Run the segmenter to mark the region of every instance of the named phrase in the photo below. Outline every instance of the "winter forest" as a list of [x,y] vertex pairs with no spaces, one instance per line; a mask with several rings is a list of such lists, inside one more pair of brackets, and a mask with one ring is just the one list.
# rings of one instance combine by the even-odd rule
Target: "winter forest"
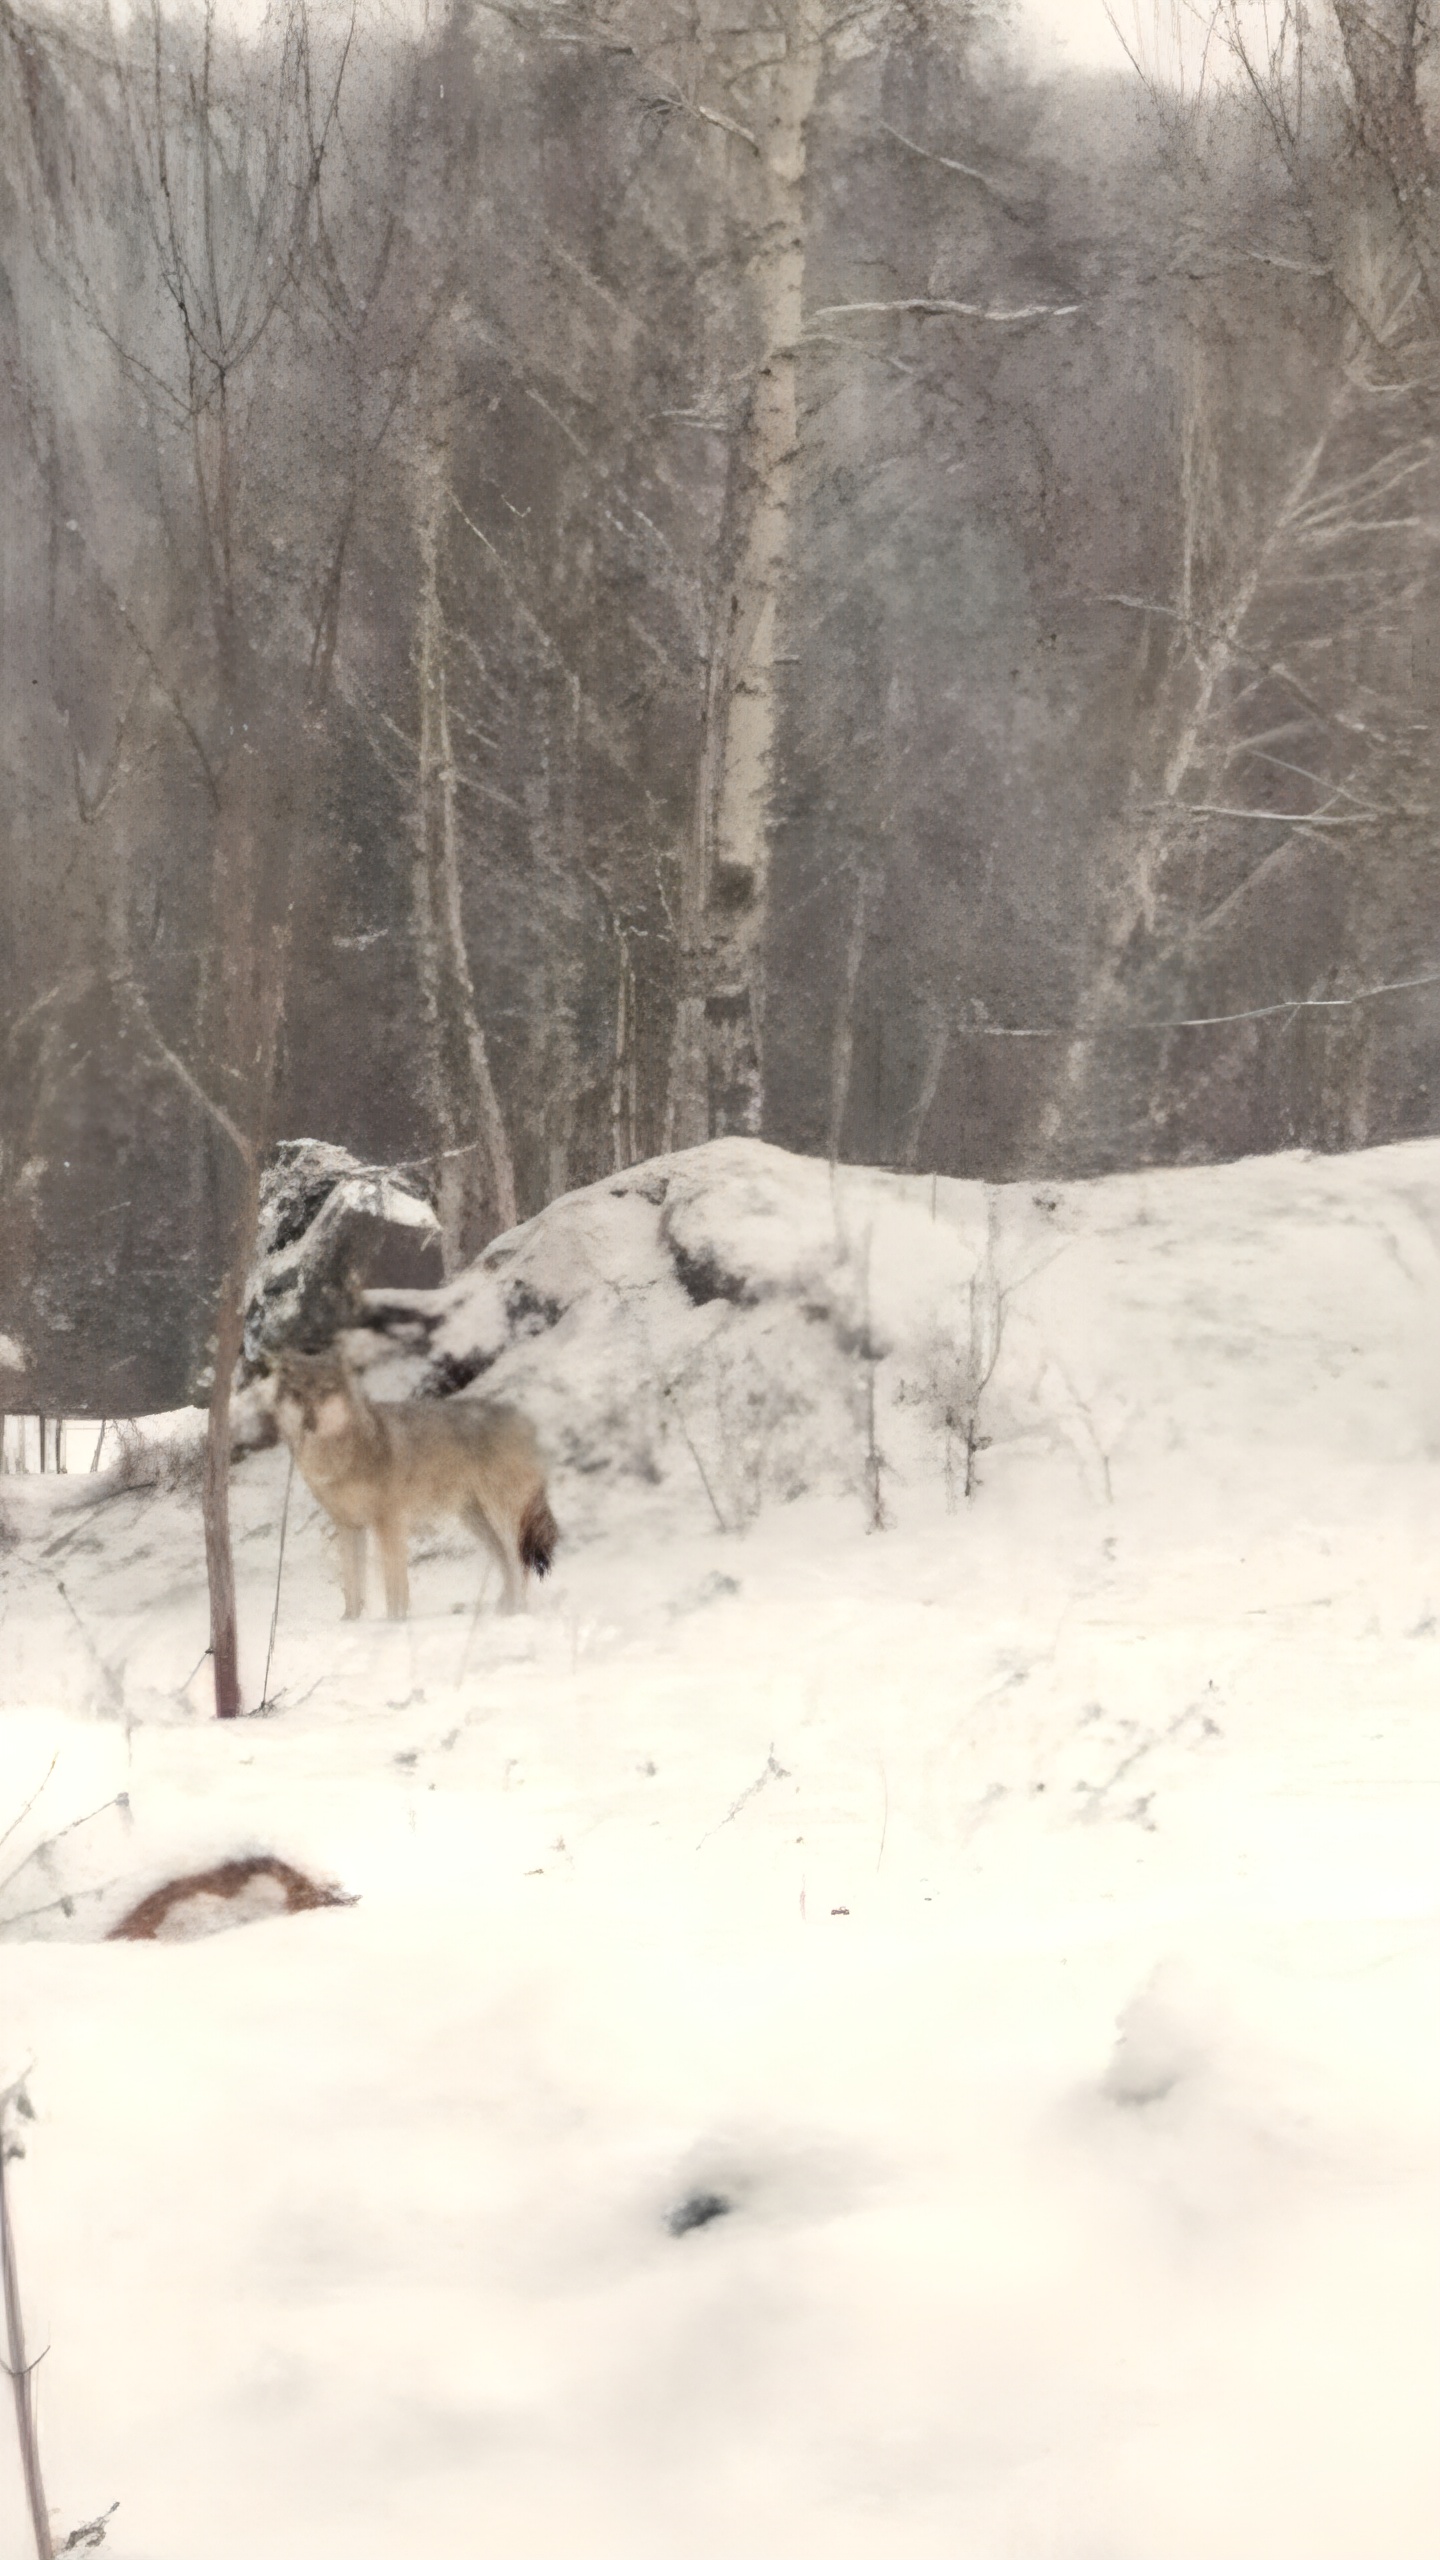
[[831,1159],[998,1180],[1358,1146],[1430,1130],[1440,1027],[1433,878],[1438,323],[1427,22],[1418,0],[1343,0],[1313,13],[1222,5],[1179,54],[1141,13],[1112,72],[1045,68],[986,0],[463,0],[421,11],[284,0],[243,21],[211,6],[31,9],[0,9],[0,443],[7,500],[0,580],[0,1328],[25,1350],[32,1411],[143,1411],[192,1395],[253,1238],[256,1180],[277,1138],[309,1134],[430,1169],[450,1267],[557,1195],[668,1148],[736,1130]]
[[0,0],[0,2554],[156,2560],[1431,2560],[1440,2546],[1440,1719],[1440,804],[1440,72],[1434,0],[186,0]]

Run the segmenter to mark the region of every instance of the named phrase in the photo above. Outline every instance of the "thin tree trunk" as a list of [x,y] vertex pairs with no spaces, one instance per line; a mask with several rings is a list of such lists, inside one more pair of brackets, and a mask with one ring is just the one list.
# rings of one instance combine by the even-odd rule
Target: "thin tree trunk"
[[901,1160],[905,1170],[918,1170],[925,1131],[949,1054],[951,1035],[950,1024],[945,1008],[937,1003],[932,1007],[923,1069],[919,1086],[907,1116],[906,1131]]
[[513,1159],[478,1017],[463,923],[455,778],[447,692],[447,639],[441,590],[441,561],[451,497],[449,401],[452,369],[442,368],[420,466],[418,525],[421,580],[416,654],[420,702],[419,769],[412,894],[431,1121],[436,1141],[438,1206],[447,1276],[518,1217]]
[[724,652],[717,644],[706,663],[695,792],[689,833],[682,860],[679,915],[680,985],[672,1036],[664,1137],[665,1151],[703,1143],[712,1133],[710,1082],[706,1048],[706,983],[705,920],[714,836],[719,748],[723,740]]
[[[210,1616],[210,1638],[216,1717],[225,1721],[239,1715],[241,1708],[235,1580],[228,1497],[231,1456],[231,1411],[233,1378],[242,1343],[245,1287],[250,1258],[248,1247],[227,1275],[218,1310],[214,1375],[209,1403],[202,1500]],[[245,1222],[253,1239],[255,1220]]]
[[635,1161],[637,1150],[637,1075],[635,1051],[635,983],[629,943],[617,920],[615,927],[617,954],[616,1012],[611,1087],[611,1138],[613,1171],[619,1172]]
[[0,2102],[0,2287],[3,2291],[6,2339],[6,2361],[12,2389],[22,2474],[38,2560],[52,2560],[53,2546],[40,2462],[33,2384],[34,2367],[28,2358],[9,2204],[8,2175],[11,2142],[6,2121],[11,2091]]
[[798,439],[797,371],[805,284],[803,201],[808,131],[821,66],[824,13],[819,0],[790,0],[783,14],[784,49],[771,68],[759,134],[765,177],[765,216],[751,273],[756,285],[763,350],[732,458],[733,540],[707,678],[695,814],[681,888],[681,971],[667,1100],[667,1144],[686,1146],[727,1130],[759,1131],[764,1114],[763,971],[777,703],[776,667]]
[[831,1086],[828,1152],[832,1165],[838,1161],[851,1084],[854,1038],[854,1010],[866,940],[870,881],[863,876],[857,881],[851,927],[847,943],[843,986],[836,1013],[832,1037]]
[[[229,1506],[232,1392],[243,1341],[246,1292],[258,1231],[261,1176],[273,1133],[290,925],[281,877],[272,874],[276,820],[254,749],[242,744],[231,756],[216,835],[215,913],[221,962],[217,1001],[218,1057],[228,1068],[239,1111],[234,1119],[194,1088],[226,1135],[235,1160],[233,1211],[228,1223],[229,1256],[216,1307],[214,1366],[209,1400],[202,1496],[216,1718],[229,1721],[241,1713],[238,1629]],[[238,668],[231,679],[235,730],[245,735],[239,712],[247,693]]]

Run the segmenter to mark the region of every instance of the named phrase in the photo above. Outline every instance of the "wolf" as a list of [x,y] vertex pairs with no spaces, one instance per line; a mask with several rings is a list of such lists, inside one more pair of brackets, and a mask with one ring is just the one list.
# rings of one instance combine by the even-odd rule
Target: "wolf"
[[395,1620],[408,1614],[408,1545],[411,1525],[456,1516],[498,1560],[504,1578],[503,1611],[523,1608],[530,1570],[542,1577],[550,1568],[559,1532],[548,1502],[545,1476],[530,1421],[511,1405],[480,1402],[373,1403],[362,1393],[337,1346],[320,1352],[280,1352],[273,1363],[275,1418],[305,1482],[339,1529],[346,1618],[360,1616],[365,1598],[366,1530],[373,1530],[380,1550],[388,1615]]

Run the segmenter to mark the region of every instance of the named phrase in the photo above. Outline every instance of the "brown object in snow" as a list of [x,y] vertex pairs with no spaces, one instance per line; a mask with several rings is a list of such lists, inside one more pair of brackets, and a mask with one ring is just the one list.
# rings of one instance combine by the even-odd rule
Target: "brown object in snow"
[[[131,1912],[106,1933],[109,1940],[144,1940],[192,1934],[183,1927],[183,1905],[205,1897],[217,1903],[236,1902],[254,1884],[267,1882],[279,1889],[279,1905],[252,1911],[248,1916],[255,1918],[349,1904],[355,1898],[335,1888],[320,1884],[274,1855],[253,1855],[234,1859],[171,1880],[144,1897]],[[178,1911],[182,1925],[169,1925]],[[202,1926],[192,1933],[207,1934]]]

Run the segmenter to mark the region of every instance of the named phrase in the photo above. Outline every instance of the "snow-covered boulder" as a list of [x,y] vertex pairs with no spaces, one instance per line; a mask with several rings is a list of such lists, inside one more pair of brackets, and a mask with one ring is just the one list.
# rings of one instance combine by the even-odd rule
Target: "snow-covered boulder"
[[311,1347],[328,1342],[352,1312],[354,1293],[361,1280],[422,1287],[440,1279],[440,1227],[432,1204],[413,1172],[366,1167],[343,1147],[304,1138],[280,1144],[263,1178],[256,1253],[248,1284],[242,1374],[249,1376],[283,1345]]
[[1440,1445],[1440,1364],[1433,1313],[1440,1286],[1437,1148],[1427,1141],[1351,1158],[1281,1157],[1068,1185],[988,1185],[823,1164],[738,1136],[649,1162],[555,1201],[441,1289],[365,1291],[349,1346],[379,1396],[475,1391],[512,1396],[533,1413],[554,1459],[580,1476],[700,1481],[727,1527],[788,1494],[943,1470],[951,1492],[1008,1457],[1063,1458],[1107,1501],[1117,1466],[1151,1468],[1210,1446],[1277,1460],[1301,1446],[1363,1460],[1418,1456]]
[[376,1395],[448,1395],[471,1387],[517,1399],[532,1414],[554,1459],[581,1476],[699,1477],[719,1518],[733,1527],[770,1500],[857,1481],[865,1465],[871,1370],[919,1372],[937,1341],[970,1340],[972,1287],[985,1220],[934,1217],[927,1184],[826,1165],[738,1136],[640,1165],[553,1203],[531,1222],[495,1240],[466,1272],[438,1291],[367,1290],[349,1345]]

